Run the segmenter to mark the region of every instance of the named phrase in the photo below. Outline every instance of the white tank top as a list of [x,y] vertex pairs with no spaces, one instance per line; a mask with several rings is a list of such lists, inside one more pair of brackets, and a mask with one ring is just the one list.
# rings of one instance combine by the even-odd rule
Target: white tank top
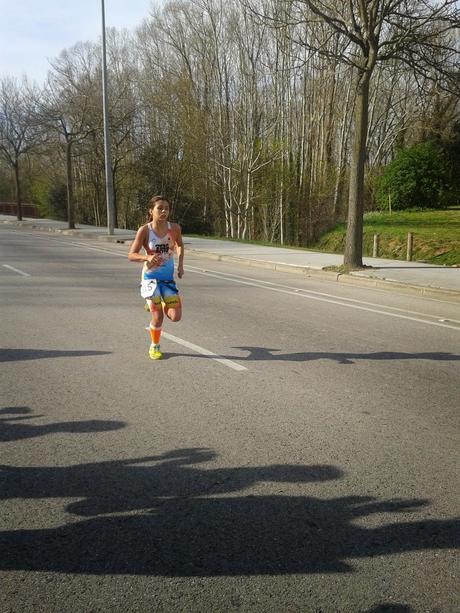
[[143,270],[143,279],[172,280],[174,273],[174,262],[173,255],[175,242],[171,232],[171,225],[168,221],[166,235],[162,237],[158,237],[152,228],[150,222],[148,225],[148,246],[147,253],[151,254],[155,253],[160,255],[162,260],[161,265],[155,268],[148,269],[145,263]]

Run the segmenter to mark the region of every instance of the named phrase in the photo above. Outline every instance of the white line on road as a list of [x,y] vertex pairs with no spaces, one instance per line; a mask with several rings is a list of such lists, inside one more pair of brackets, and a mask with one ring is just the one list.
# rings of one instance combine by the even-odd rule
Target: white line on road
[[[207,273],[213,273],[221,276],[221,278],[228,278],[232,281],[236,276],[236,279],[242,279],[260,284],[282,288],[286,290],[290,290],[296,293],[303,292],[318,296],[342,300],[346,302],[357,303],[361,305],[366,305],[372,307],[381,307],[383,306],[372,302],[321,292],[305,288],[298,288],[268,281],[253,278],[240,275],[236,275],[232,273],[225,273],[191,266],[187,266],[186,269],[192,272]],[[440,315],[433,315],[386,305],[383,308],[393,311],[397,311],[407,315],[409,314],[452,323],[460,324],[460,320],[449,318],[444,318]]]
[[[231,360],[223,358],[216,354],[204,348],[189,342],[185,340],[170,334],[163,331],[162,336],[176,343],[184,346],[196,352],[206,356],[210,357],[214,360],[234,370],[239,371],[244,371],[249,369]],[[147,326],[146,330],[150,329]]]
[[82,246],[86,248],[91,250],[96,251],[107,253],[111,255],[114,255],[122,257],[126,259],[127,259],[127,250],[126,253],[119,253],[102,247],[98,247],[90,246],[84,243],[78,242],[71,242],[70,244],[74,245],[75,246]]
[[[324,302],[334,304],[341,306],[407,320],[425,324],[460,331],[459,326],[442,323],[443,317],[413,312],[423,317],[439,319],[436,322],[391,312],[386,311],[379,308],[368,308],[360,305],[379,306],[372,303],[333,295],[306,289],[289,288],[289,286],[281,286],[277,283],[275,287],[267,287],[271,282],[246,277],[238,275],[235,279],[230,273],[222,273],[214,271],[199,269],[188,265],[184,268],[190,272],[220,279],[231,281],[240,284],[247,285],[276,292]],[[119,253],[100,247],[93,247],[84,243],[72,241],[70,244],[123,257],[128,257],[123,253]],[[408,314],[412,312],[389,306],[385,306],[384,309],[398,310]],[[53,237],[46,237],[51,238],[55,241],[69,243],[64,239],[59,240]],[[349,304],[343,301],[360,303],[358,304]],[[457,320],[448,320],[458,324]],[[328,296],[337,300],[326,298]],[[20,273],[29,276],[27,273]]]
[[314,295],[308,290],[301,290],[302,294],[297,290],[288,290],[277,287],[268,287],[257,280],[249,281],[242,280],[241,278],[234,278],[216,273],[206,272],[198,270],[193,270],[188,265],[186,269],[193,273],[234,282],[239,284],[246,285],[280,293],[296,296],[302,298],[333,304],[344,307],[370,312],[378,314],[407,320],[434,326],[460,331],[460,326],[452,326],[444,323],[440,323],[390,312],[378,309],[372,308],[347,303],[340,301],[343,299],[334,300]]
[[30,277],[31,275],[14,267],[9,265],[3,264],[3,268],[4,267],[23,276]]
[[35,236],[33,237],[45,240],[49,242],[51,240],[57,243],[74,246],[83,247],[90,250],[106,253],[112,255],[123,257],[127,259],[127,253],[121,253],[101,247],[95,246],[90,245],[86,243],[68,240],[64,238],[60,238],[53,236],[46,235],[42,236],[36,233],[20,232],[24,235]]

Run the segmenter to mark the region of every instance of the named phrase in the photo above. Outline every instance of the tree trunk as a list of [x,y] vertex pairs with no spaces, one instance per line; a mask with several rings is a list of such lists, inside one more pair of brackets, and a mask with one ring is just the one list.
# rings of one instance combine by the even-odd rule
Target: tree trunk
[[337,169],[334,191],[332,215],[332,219],[334,223],[337,221],[339,212],[339,202],[341,194],[341,188],[345,167],[345,152],[348,139],[349,128],[348,123],[349,105],[351,96],[352,84],[350,79],[350,84],[348,88],[345,103],[343,110],[343,114],[338,145],[338,160],[336,165]]
[[67,182],[67,206],[68,228],[71,229],[75,229],[74,213],[73,190],[72,164],[71,155],[71,151],[72,141],[68,140],[66,143],[66,160]]
[[19,167],[19,163],[16,158],[14,165],[15,182],[16,192],[17,214],[17,219],[22,222],[23,217],[22,212],[22,208],[21,193],[20,186]]
[[116,176],[117,168],[112,169],[112,179],[113,201],[113,219],[114,227],[118,229],[118,191],[116,185]]
[[344,256],[344,265],[351,268],[362,268],[363,215],[364,205],[364,170],[365,164],[369,106],[369,95],[370,71],[363,71],[359,78],[354,115],[354,130],[350,176],[347,229]]

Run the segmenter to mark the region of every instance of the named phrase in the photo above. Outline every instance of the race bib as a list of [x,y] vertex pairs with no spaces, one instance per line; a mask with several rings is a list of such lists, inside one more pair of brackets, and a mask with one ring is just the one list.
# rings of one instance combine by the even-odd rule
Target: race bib
[[146,279],[148,280],[143,280],[141,284],[141,296],[146,299],[152,297],[154,294],[157,287],[157,280],[153,279]]

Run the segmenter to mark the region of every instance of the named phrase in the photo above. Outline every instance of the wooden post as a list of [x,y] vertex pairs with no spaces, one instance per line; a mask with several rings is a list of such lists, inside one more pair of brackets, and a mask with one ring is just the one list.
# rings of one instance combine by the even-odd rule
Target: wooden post
[[407,262],[412,260],[413,242],[413,233],[409,232],[407,236],[407,254],[406,258]]
[[393,214],[392,213],[391,197],[391,193],[388,193],[388,199],[389,211],[389,215]]
[[373,256],[371,256],[375,258],[378,257],[379,245],[379,236],[378,234],[374,234],[373,237]]

